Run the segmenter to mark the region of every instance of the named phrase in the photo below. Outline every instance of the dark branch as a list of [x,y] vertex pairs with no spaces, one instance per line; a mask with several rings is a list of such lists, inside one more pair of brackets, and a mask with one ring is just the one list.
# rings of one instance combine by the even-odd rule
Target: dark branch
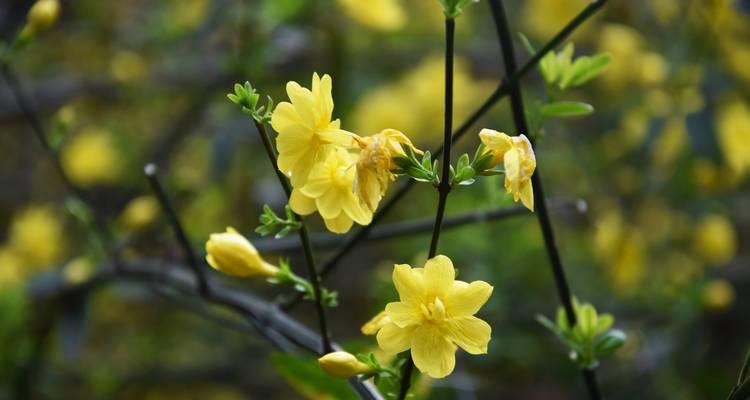
[[[573,327],[576,323],[576,317],[573,306],[569,286],[558,249],[555,243],[555,238],[545,199],[542,183],[539,172],[538,166],[531,180],[534,191],[534,200],[537,205],[536,213],[543,236],[559,298],[565,310],[568,322]],[[512,36],[503,5],[500,0],[489,0],[491,10],[496,27],[504,63],[506,75],[511,76],[518,74],[517,70]],[[510,87],[510,100],[514,123],[518,133],[529,133],[520,85],[516,83]],[[589,370],[582,370],[583,379],[590,398],[596,400],[601,398],[594,371]],[[556,37],[564,37],[566,33],[565,29]],[[596,6],[597,8],[604,2],[598,2],[588,7]],[[534,143],[534,137],[529,139]],[[582,18],[579,23],[586,19]]]
[[196,276],[197,288],[199,294],[203,297],[207,296],[209,289],[204,271],[201,268],[201,264],[185,232],[174,207],[166,191],[160,181],[158,175],[158,167],[155,163],[150,163],[145,166],[144,171],[151,187],[154,192],[183,251],[188,265]]

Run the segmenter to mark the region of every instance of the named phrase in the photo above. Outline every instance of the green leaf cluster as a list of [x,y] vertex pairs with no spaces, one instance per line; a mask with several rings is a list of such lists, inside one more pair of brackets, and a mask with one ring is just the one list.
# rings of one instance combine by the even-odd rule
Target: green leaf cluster
[[577,321],[576,325],[571,328],[563,307],[558,308],[555,324],[543,315],[537,315],[537,321],[554,333],[570,350],[570,358],[582,369],[592,369],[598,366],[600,358],[610,355],[624,344],[626,337],[625,333],[616,329],[611,329],[615,318],[610,314],[598,314],[597,310],[589,303],[580,304],[575,298],[573,303]]
[[563,91],[569,88],[581,86],[605,71],[611,61],[611,56],[607,53],[601,53],[591,56],[581,56],[573,59],[574,47],[574,43],[568,43],[561,52],[550,51],[540,60],[539,67],[546,83],[551,86],[556,86],[558,89]]
[[403,146],[405,156],[398,156],[393,158],[394,162],[398,167],[392,172],[397,175],[407,175],[419,182],[430,182],[436,187],[439,183],[439,172],[437,160],[433,161],[430,151],[423,153],[421,160],[410,146]]
[[473,184],[477,175],[495,175],[503,172],[492,168],[491,164],[493,156],[491,152],[486,151],[484,145],[480,144],[475,152],[473,160],[470,161],[468,154],[465,153],[458,158],[455,170],[452,165],[450,168],[451,185],[467,186]]
[[300,229],[302,225],[288,205],[285,206],[285,219],[278,216],[268,205],[263,205],[263,211],[259,218],[260,225],[254,231],[263,236],[267,236],[273,234],[275,239],[279,239],[284,237],[291,233]]
[[228,99],[236,104],[241,106],[243,113],[251,117],[258,123],[267,123],[271,121],[272,112],[274,103],[271,97],[267,95],[267,104],[264,106],[258,106],[260,96],[258,92],[254,89],[250,83],[246,81],[244,85],[238,83],[234,85],[234,93],[227,94]]

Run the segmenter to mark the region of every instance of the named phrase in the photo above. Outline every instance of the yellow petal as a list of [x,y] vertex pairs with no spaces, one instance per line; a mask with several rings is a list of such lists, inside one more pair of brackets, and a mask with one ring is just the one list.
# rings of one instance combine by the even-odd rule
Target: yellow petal
[[487,345],[491,338],[491,326],[484,321],[478,318],[471,316],[466,317],[458,317],[449,319],[446,323],[447,328],[445,330],[449,339],[466,351],[471,354],[487,354]]
[[463,316],[469,316],[473,315],[486,303],[493,291],[493,287],[486,282],[482,281],[475,281],[469,284],[462,281],[455,281],[448,292],[444,297],[444,301],[447,312],[452,316],[456,317]]
[[482,129],[479,134],[480,139],[487,149],[492,152],[493,156],[492,164],[495,165],[499,163],[503,160],[504,155],[512,146],[511,138],[507,134],[489,129]]
[[316,210],[315,205],[315,200],[307,196],[297,189],[293,189],[290,197],[289,204],[291,209],[296,213],[300,215],[308,215],[312,213]]
[[316,133],[320,138],[323,142],[345,147],[352,147],[353,143],[354,143],[353,134],[347,131],[335,128],[327,128],[316,131]]
[[520,198],[524,206],[533,212],[534,210],[534,202],[533,189],[531,181],[526,181],[520,185]]
[[424,269],[424,280],[426,289],[432,293],[442,295],[450,290],[455,278],[455,270],[451,260],[447,257],[443,255],[437,255],[426,262]]
[[317,120],[314,105],[314,99],[312,93],[307,89],[302,87],[296,82],[288,82],[286,87],[287,93],[296,111],[299,115],[302,123],[312,129],[316,127]]
[[358,197],[350,193],[347,194],[348,199],[344,200],[341,205],[343,207],[343,211],[356,222],[361,225],[367,225],[371,222],[372,218],[372,213],[367,210],[361,205]]
[[274,130],[281,132],[287,131],[292,126],[301,126],[303,123],[299,115],[292,104],[288,102],[281,102],[276,107],[273,112],[271,120],[271,124]]
[[353,224],[353,220],[346,215],[346,213],[341,212],[338,217],[331,219],[324,219],[324,222],[328,230],[334,233],[342,234],[348,232]]
[[414,306],[416,305],[399,302],[391,302],[386,305],[385,311],[393,323],[402,328],[411,325],[417,324],[421,322],[421,311]]
[[321,216],[325,219],[333,219],[338,217],[342,212],[342,207],[341,198],[337,196],[336,191],[328,191],[321,196],[316,199],[316,205],[319,212]]
[[417,326],[410,326],[405,328],[401,328],[394,324],[390,323],[382,327],[378,332],[376,338],[379,346],[385,353],[393,355],[408,350],[411,346],[413,333]]
[[438,328],[430,324],[422,325],[415,329],[412,337],[411,352],[415,366],[422,372],[433,378],[442,378],[450,374],[453,370],[455,366],[455,358],[456,346],[441,334]]
[[374,335],[384,326],[391,323],[391,321],[385,311],[381,311],[375,316],[361,327],[362,334],[367,335]]
[[[510,182],[510,187],[509,191],[514,193],[518,191],[518,186],[520,178],[521,178],[520,173],[520,155],[517,149],[511,149],[505,153],[504,158],[504,166],[506,181],[507,182]],[[508,185],[508,183],[506,183],[506,190]]]
[[394,266],[394,270],[392,278],[397,291],[398,291],[401,302],[410,303],[415,303],[421,301],[424,296],[424,287],[423,276],[412,271],[412,268],[406,264],[398,264]]

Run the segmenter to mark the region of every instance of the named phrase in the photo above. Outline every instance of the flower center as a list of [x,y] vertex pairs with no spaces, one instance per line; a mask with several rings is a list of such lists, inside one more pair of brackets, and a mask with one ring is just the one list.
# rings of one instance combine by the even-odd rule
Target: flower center
[[430,321],[438,322],[442,321],[446,319],[446,312],[445,307],[442,301],[436,296],[432,303],[425,304],[421,304],[420,308],[425,318]]
[[333,184],[339,187],[348,187],[351,183],[347,176],[348,174],[348,168],[343,166],[342,166],[335,169],[332,174],[332,180]]

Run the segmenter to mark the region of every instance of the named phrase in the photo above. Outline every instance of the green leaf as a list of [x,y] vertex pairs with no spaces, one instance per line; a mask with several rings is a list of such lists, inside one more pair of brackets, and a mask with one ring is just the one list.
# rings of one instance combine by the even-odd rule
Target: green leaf
[[522,44],[529,53],[531,55],[535,54],[537,52],[536,51],[529,40],[523,33],[519,32],[518,35],[520,40]]
[[273,353],[270,358],[272,367],[296,390],[305,398],[327,398],[343,400],[356,400],[358,397],[345,380],[333,378],[326,374],[319,366],[316,360],[310,357],[296,356],[279,353]]
[[606,70],[611,61],[611,56],[605,52],[592,57],[584,56],[577,58],[568,70],[567,70],[560,83],[561,90],[562,89],[579,86],[594,78]]
[[611,354],[619,348],[625,343],[626,337],[625,333],[619,330],[614,329],[610,331],[606,334],[595,339],[594,349],[597,356],[606,356]]
[[541,113],[544,118],[561,117],[566,117],[581,116],[591,114],[594,110],[593,106],[587,103],[571,101],[561,101],[545,104],[541,108]]
[[542,75],[546,83],[551,85],[555,83],[559,74],[558,69],[557,57],[552,49],[548,53],[543,56],[539,62],[539,67]]

